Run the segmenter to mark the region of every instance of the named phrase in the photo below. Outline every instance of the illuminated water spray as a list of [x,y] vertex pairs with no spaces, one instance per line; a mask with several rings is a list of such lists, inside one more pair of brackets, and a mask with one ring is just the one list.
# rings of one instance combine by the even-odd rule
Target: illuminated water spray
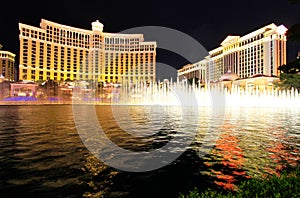
[[[289,107],[293,108],[300,107],[300,95],[298,89],[282,90],[275,89],[267,90],[260,90],[256,89],[249,91],[247,91],[233,84],[230,89],[222,87],[219,85],[211,85],[206,87],[202,87],[198,84],[194,83],[190,84],[178,81],[174,82],[172,81],[168,81],[153,83],[138,83],[117,87],[113,87],[105,97],[96,99],[93,91],[90,94],[89,100],[84,99],[81,92],[75,92],[74,98],[78,97],[77,103],[92,103],[96,105],[110,104],[113,105],[151,105],[174,106],[179,106],[184,105],[180,100],[179,95],[186,99],[185,105],[209,107],[213,105],[212,101],[214,97],[219,97],[224,102],[216,105],[224,105],[227,107],[272,107],[276,108]],[[197,103],[191,103],[187,101],[191,98],[196,96]]]

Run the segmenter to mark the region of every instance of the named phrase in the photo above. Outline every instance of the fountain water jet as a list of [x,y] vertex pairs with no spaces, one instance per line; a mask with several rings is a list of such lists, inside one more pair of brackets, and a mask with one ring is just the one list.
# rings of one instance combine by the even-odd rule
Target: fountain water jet
[[[280,107],[285,107],[296,108],[300,107],[300,95],[297,89],[285,90],[279,90],[275,89],[269,90],[260,90],[256,89],[252,90],[245,90],[233,84],[230,89],[221,87],[220,85],[209,85],[205,87],[202,87],[194,82],[191,85],[186,82],[180,82],[177,78],[177,82],[169,81],[153,83],[144,83],[126,84],[120,87],[112,89],[109,100],[109,104],[114,105],[151,105],[174,106],[186,105],[190,106],[209,107],[213,105],[224,105],[227,107]],[[104,104],[103,100],[97,101],[92,99],[88,101],[86,100],[82,100],[80,88],[77,87],[77,89],[75,89],[73,102],[78,103],[89,103],[97,105]],[[197,104],[193,103],[189,99],[195,97],[197,100]],[[180,101],[184,98],[184,104]],[[93,96],[89,98],[96,98]]]

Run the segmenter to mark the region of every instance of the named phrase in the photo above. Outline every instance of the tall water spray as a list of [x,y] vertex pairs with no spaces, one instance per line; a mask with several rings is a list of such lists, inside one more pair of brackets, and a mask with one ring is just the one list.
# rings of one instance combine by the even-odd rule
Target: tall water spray
[[[209,85],[204,87],[194,82],[191,84],[177,80],[174,83],[172,79],[169,81],[150,83],[138,83],[126,84],[118,87],[112,86],[106,95],[101,97],[96,100],[95,92],[91,93],[90,100],[83,100],[82,87],[78,86],[74,92],[74,98],[73,102],[78,103],[90,103],[98,105],[104,104],[121,105],[151,105],[174,106],[183,105],[200,106],[224,105],[227,107],[289,107],[295,108],[300,106],[300,96],[297,89],[285,90],[272,89],[270,90],[260,90],[256,89],[248,90],[243,89],[235,85],[231,85],[231,87],[227,88],[220,85]],[[189,100],[194,97],[197,99],[197,103],[190,102]],[[185,100],[184,104],[181,100]]]

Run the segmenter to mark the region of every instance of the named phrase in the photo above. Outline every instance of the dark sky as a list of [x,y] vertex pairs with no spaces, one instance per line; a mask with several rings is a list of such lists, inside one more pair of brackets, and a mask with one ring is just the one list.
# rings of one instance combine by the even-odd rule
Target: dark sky
[[[287,0],[259,0],[243,1],[239,0],[225,1],[202,0],[192,1],[174,1],[162,0],[134,1],[100,0],[94,1],[90,0],[56,1],[13,1],[8,0],[1,2],[0,18],[2,26],[0,30],[0,43],[5,47],[2,49],[9,50],[19,56],[19,40],[18,36],[19,32],[18,27],[19,22],[38,27],[42,18],[63,24],[85,29],[91,29],[91,22],[98,20],[104,24],[104,32],[118,32],[130,28],[141,26],[162,26],[179,30],[193,37],[198,41],[208,50],[218,47],[227,35],[243,35],[271,23],[278,25],[284,24],[287,28],[296,23],[300,23],[300,3],[293,5],[289,4]],[[179,69],[187,61],[179,56],[162,50],[158,50],[157,60],[168,64]],[[296,58],[298,49],[300,51],[300,43],[288,41],[288,61]]]

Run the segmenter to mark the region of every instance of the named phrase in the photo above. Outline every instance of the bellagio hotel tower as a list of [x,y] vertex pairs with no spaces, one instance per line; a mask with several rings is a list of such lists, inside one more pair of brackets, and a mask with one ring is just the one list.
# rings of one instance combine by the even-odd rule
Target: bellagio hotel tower
[[146,82],[155,81],[156,42],[145,42],[142,34],[127,34],[103,33],[103,25],[98,20],[92,23],[92,30],[87,30],[60,24],[42,19],[39,28],[19,23],[20,54],[19,75],[19,80],[33,80],[31,81],[46,80],[62,81],[69,80],[93,80],[105,82],[119,83],[128,82]]

